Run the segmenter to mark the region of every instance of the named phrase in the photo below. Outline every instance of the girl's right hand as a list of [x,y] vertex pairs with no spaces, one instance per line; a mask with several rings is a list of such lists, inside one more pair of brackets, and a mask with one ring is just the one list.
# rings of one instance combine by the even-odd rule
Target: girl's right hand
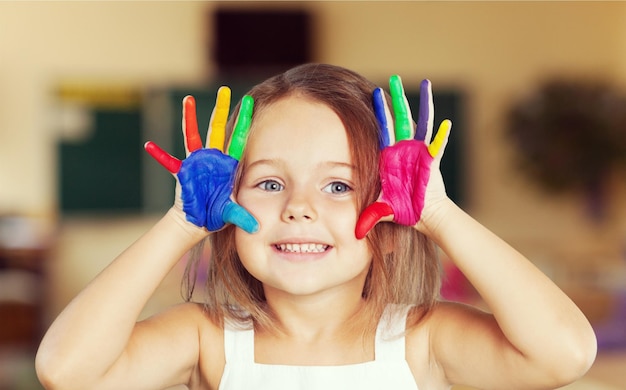
[[254,103],[251,96],[244,96],[232,136],[226,154],[223,153],[226,123],[228,118],[230,103],[230,88],[222,87],[218,90],[216,104],[211,117],[207,139],[207,146],[203,147],[198,130],[195,99],[191,96],[186,96],[183,100],[183,133],[185,142],[186,158],[182,161],[172,156],[150,141],[145,144],[146,151],[159,163],[176,177],[176,191],[174,211],[179,213],[189,222],[196,226],[212,231],[221,230],[227,223],[231,223],[252,234],[258,230],[258,222],[251,214],[232,199],[232,193],[237,166],[243,152],[250,127]]

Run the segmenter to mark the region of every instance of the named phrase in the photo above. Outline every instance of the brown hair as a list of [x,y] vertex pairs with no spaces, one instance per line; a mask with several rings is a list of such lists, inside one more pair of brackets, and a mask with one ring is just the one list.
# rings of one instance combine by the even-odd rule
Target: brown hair
[[[379,131],[372,107],[372,92],[377,86],[355,72],[336,66],[321,64],[306,64],[291,69],[267,80],[252,88],[248,94],[254,98],[255,103],[250,137],[254,132],[254,118],[261,114],[265,108],[281,99],[295,94],[326,104],[339,116],[346,130],[353,163],[356,168],[355,179],[357,194],[357,206],[359,211],[378,198],[380,187],[378,172],[379,150]],[[373,331],[385,307],[390,303],[415,304],[425,313],[432,308],[438,297],[440,284],[439,265],[434,244],[422,234],[410,227],[389,223],[379,223],[366,237],[373,259],[363,290],[364,308],[359,317],[367,323],[367,331]],[[235,227],[231,225],[209,236],[211,253],[207,278],[205,307],[212,320],[222,325],[225,318],[242,324],[252,320],[256,326],[272,330],[276,326],[274,318],[266,304],[262,284],[247,272],[241,263],[235,248],[234,237]],[[235,181],[235,194],[242,170],[246,167],[246,155],[244,150]],[[190,277],[188,271],[187,278],[190,283],[187,290],[187,299],[191,298],[195,277]],[[239,104],[235,108],[226,129],[232,131]]]

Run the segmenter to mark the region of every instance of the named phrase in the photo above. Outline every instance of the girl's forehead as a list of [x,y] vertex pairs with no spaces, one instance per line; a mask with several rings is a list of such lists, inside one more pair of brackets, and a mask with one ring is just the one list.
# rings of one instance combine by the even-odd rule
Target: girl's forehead
[[333,153],[338,157],[344,158],[350,155],[346,130],[341,119],[328,105],[310,99],[297,96],[284,98],[264,107],[259,114],[253,118],[247,145],[248,153],[254,156],[273,154],[288,154],[296,150],[300,153],[328,154]]
[[345,133],[345,129],[340,118],[333,110],[330,106],[322,102],[300,95],[289,95],[269,104],[263,106],[255,113],[251,125],[251,131],[257,132],[268,129],[273,130],[285,130],[289,133],[300,128],[318,128],[322,126],[331,126],[335,129]]
[[330,106],[322,101],[315,99],[300,92],[295,91],[287,94],[269,102],[264,102],[263,100],[255,101],[255,106],[253,116],[255,120],[263,117],[267,115],[274,115],[286,111],[297,109],[304,105],[319,105],[324,106],[330,109]]

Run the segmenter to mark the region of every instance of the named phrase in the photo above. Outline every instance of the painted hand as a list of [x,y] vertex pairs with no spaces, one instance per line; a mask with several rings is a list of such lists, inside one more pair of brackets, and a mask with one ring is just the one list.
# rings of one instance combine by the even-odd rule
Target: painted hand
[[380,128],[380,144],[382,149],[379,168],[381,181],[381,193],[377,201],[366,208],[361,214],[357,223],[355,233],[358,239],[363,238],[379,221],[392,221],[403,225],[416,226],[422,216],[423,211],[429,202],[433,202],[434,196],[446,195],[439,171],[439,165],[452,124],[448,119],[442,122],[435,137],[431,142],[433,126],[433,106],[431,84],[427,79],[422,82],[420,88],[420,103],[417,126],[414,127],[409,105],[405,96],[400,76],[391,76],[390,81],[390,91],[395,119],[394,125],[381,87],[373,92],[374,109]]
[[174,175],[177,180],[175,207],[183,211],[187,221],[199,227],[203,227],[210,231],[216,231],[224,227],[226,223],[232,223],[249,233],[258,231],[258,223],[250,213],[232,200],[232,193],[236,168],[243,152],[250,127],[254,102],[251,96],[244,96],[232,136],[228,146],[227,155],[223,153],[226,123],[228,118],[231,93],[229,87],[222,87],[218,90],[216,104],[211,117],[207,139],[207,147],[203,147],[198,130],[195,99],[191,96],[183,98],[183,130],[186,153],[186,158],[182,161],[170,155],[152,142],[146,142],[145,149],[152,157]]

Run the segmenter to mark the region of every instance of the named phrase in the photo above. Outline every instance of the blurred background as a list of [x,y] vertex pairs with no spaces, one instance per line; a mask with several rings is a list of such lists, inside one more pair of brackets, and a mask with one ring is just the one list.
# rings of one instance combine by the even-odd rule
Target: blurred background
[[[597,362],[586,377],[568,389],[626,389],[626,120],[626,2],[618,2],[251,2],[0,2],[0,389],[39,389],[33,370],[33,356],[43,332],[67,303],[95,275],[158,219],[171,203],[174,179],[143,153],[143,142],[153,140],[179,157],[183,155],[180,131],[180,99],[188,93],[197,96],[201,125],[208,122],[217,85],[229,84],[236,100],[252,85],[268,76],[302,62],[326,62],[351,68],[384,87],[390,74],[400,74],[412,100],[423,77],[433,81],[437,119],[453,118],[452,143],[444,158],[444,176],[451,196],[477,219],[528,256],[578,303],[595,327],[601,347]],[[144,310],[144,317],[178,301],[182,263],[164,282]],[[449,282],[444,293],[456,300],[474,300],[463,279],[448,264]]]

